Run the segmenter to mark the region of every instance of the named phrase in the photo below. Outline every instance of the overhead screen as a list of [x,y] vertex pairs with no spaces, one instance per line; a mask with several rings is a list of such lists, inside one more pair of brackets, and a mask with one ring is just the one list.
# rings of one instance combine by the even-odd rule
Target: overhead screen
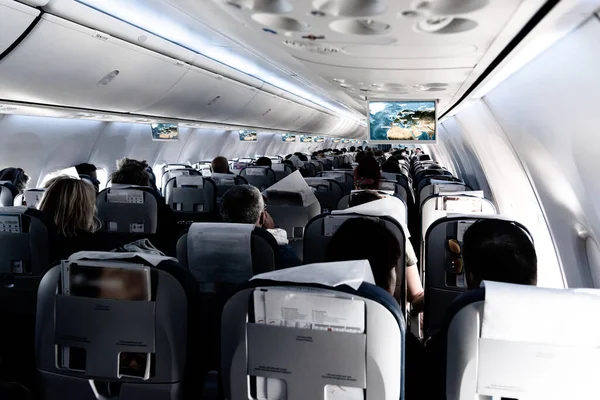
[[288,134],[282,134],[282,141],[288,143],[292,143],[296,142],[296,135]]
[[241,130],[239,132],[239,140],[243,142],[257,142],[257,132],[255,131]]
[[155,123],[151,124],[152,140],[157,141],[166,141],[177,140],[179,139],[178,132],[178,125],[169,123]]
[[305,143],[311,143],[313,142],[313,138],[314,137],[310,136],[301,135],[300,138],[300,142]]
[[413,143],[430,144],[436,142],[437,126],[436,101],[369,101],[368,104],[370,121],[369,128],[369,138],[371,144],[386,144],[397,143],[408,144]]

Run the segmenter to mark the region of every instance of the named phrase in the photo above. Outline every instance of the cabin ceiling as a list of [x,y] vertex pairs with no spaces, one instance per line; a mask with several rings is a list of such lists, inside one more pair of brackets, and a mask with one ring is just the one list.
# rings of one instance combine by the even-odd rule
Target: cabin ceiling
[[[485,68],[476,69],[487,54],[490,62],[496,54],[489,54],[493,43],[500,37],[507,43],[522,26],[510,26],[509,21],[519,12],[525,14],[543,3],[542,1],[500,0],[441,0],[425,1],[391,0],[165,0],[174,6],[205,23],[217,31],[265,58],[276,61],[285,68],[299,75],[331,96],[365,115],[365,96],[382,99],[439,99],[442,112],[455,102]],[[504,46],[491,51],[500,52]]]

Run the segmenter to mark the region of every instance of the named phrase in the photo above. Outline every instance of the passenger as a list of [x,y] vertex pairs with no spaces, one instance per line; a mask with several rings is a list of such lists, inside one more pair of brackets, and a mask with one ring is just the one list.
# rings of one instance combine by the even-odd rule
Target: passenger
[[7,181],[13,184],[17,188],[19,192],[23,192],[26,188],[28,182],[30,178],[21,168],[16,168],[11,167],[0,170],[0,181]]
[[255,162],[255,166],[260,166],[272,168],[272,161],[270,158],[266,157],[259,157]]
[[[405,258],[407,290],[407,299],[415,312],[420,312],[423,307],[424,291],[421,282],[417,265],[418,261],[413,247],[408,237],[406,237],[405,246]],[[354,207],[384,198],[375,191],[369,190],[365,190],[352,194],[349,206]],[[363,233],[365,237],[369,235],[368,233]],[[370,248],[373,249],[379,248],[378,246]]]
[[401,173],[401,170],[397,160],[394,159],[394,157],[392,157],[382,164],[381,168],[383,172],[388,173],[394,173],[398,174]]
[[81,163],[75,167],[79,176],[82,178],[87,180],[91,182],[95,188],[97,193],[99,191],[100,183],[97,177],[97,169],[95,165],[87,163]]
[[214,173],[227,174],[232,174],[232,173],[229,168],[229,164],[227,158],[226,158],[222,156],[218,156],[212,160],[212,172]]
[[379,189],[379,184],[381,179],[381,175],[379,163],[374,158],[369,156],[366,156],[360,159],[359,164],[355,170],[355,185],[356,189],[371,189],[375,190]]
[[359,161],[367,155],[362,151],[358,151],[355,156],[355,162],[361,162]]
[[279,249],[279,255],[282,261],[282,267],[286,268],[300,265],[301,263],[294,251],[289,244],[286,231],[282,229],[276,228],[275,224],[271,216],[267,212],[263,197],[259,190],[255,187],[248,185],[239,185],[231,188],[223,195],[221,205],[221,216],[224,222],[235,223],[252,224],[267,230],[273,235],[277,242]]
[[354,153],[356,151],[356,147],[355,146],[351,146],[349,151],[352,153]]
[[522,229],[508,221],[500,220],[480,220],[467,229],[464,235],[463,247],[462,251],[464,264],[464,268],[468,289],[478,288],[483,280],[526,285],[537,285],[537,259],[534,245],[528,236]]
[[305,154],[299,153],[300,154],[296,154],[300,161],[307,162],[309,161],[307,156]]
[[125,158],[119,162],[118,169],[111,176],[111,182],[114,184],[122,184],[139,186],[150,187],[150,176],[146,170],[148,166],[145,160],[141,161]]

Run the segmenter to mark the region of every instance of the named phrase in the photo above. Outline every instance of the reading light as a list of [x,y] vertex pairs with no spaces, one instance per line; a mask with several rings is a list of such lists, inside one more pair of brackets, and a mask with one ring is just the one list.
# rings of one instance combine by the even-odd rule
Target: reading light
[[[221,35],[172,6],[159,1],[137,0],[75,0],[78,2],[130,24],[190,50],[201,54],[213,60],[293,94],[313,103],[319,105],[353,120],[362,125],[367,125],[362,123],[356,113],[344,105],[337,104],[312,93],[257,64],[233,52],[225,46],[215,45],[212,38],[217,38]],[[281,70],[276,66],[269,63],[273,67]],[[284,72],[285,76],[290,75]]]

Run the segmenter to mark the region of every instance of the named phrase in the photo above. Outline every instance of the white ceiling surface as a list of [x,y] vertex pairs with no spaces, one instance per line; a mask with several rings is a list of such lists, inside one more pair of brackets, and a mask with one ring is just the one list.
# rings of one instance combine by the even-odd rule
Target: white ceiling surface
[[151,140],[150,126],[146,124],[123,122],[111,122],[18,115],[0,114],[0,169],[7,167],[21,167],[32,177],[28,187],[35,187],[47,173],[73,166],[83,162],[90,162],[110,173],[116,169],[116,161],[126,157],[146,160],[152,165],[163,163],[182,163],[209,160],[221,154],[229,158],[260,155],[285,155],[298,151],[307,152],[326,147],[342,147],[341,143],[333,146],[329,140],[322,144],[288,143],[283,142],[280,134],[259,133],[257,143],[244,143],[239,141],[238,131],[212,130],[180,127],[180,140],[175,142],[159,142]]
[[[248,46],[259,48],[268,59],[275,53],[286,53],[301,61],[305,67],[327,80],[331,94],[342,90],[357,102],[351,103],[364,113],[364,95],[375,98],[439,99],[442,110],[447,107],[493,43],[523,3],[536,3],[530,0],[442,0],[422,1],[400,0],[211,0],[240,23],[218,26],[219,19],[213,20],[212,26],[233,37],[237,37]],[[180,7],[201,18],[199,3],[192,0],[165,0]],[[324,39],[310,40],[302,37],[307,35],[324,36]],[[277,34],[263,32],[264,28],[275,30]],[[248,36],[248,30],[255,33]]]

